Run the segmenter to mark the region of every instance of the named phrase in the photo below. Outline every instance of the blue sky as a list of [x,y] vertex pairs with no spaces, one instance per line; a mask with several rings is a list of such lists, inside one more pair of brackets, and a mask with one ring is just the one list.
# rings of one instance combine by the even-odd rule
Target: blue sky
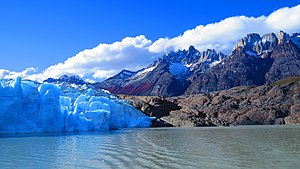
[[110,44],[121,40],[126,37],[135,37],[139,35],[145,35],[147,39],[153,42],[160,38],[168,37],[172,38],[182,34],[187,30],[192,29],[199,25],[206,25],[212,23],[219,22],[229,17],[244,15],[250,17],[258,17],[262,15],[267,16],[282,7],[292,7],[300,4],[299,0],[258,0],[240,1],[236,0],[220,1],[212,0],[208,1],[194,0],[173,1],[161,0],[150,0],[146,1],[130,0],[92,1],[94,0],[23,0],[0,0],[0,42],[1,56],[0,68],[13,71],[21,71],[29,67],[37,67],[40,72],[52,65],[63,62],[83,50],[93,48],[102,43]]

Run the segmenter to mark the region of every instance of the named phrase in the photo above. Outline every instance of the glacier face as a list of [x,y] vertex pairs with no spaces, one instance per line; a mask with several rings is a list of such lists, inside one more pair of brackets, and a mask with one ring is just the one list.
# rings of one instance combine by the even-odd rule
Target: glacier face
[[102,90],[95,90],[85,85],[81,86],[65,83],[57,85],[49,83],[44,83],[40,84],[32,81],[24,81],[20,78],[18,78],[14,81],[6,80],[0,80],[0,133],[13,133],[36,132],[53,132],[76,131],[95,131],[105,129],[112,129],[136,127],[149,127],[151,124],[152,118],[144,115],[141,111],[137,110],[125,101],[117,98],[106,91]]

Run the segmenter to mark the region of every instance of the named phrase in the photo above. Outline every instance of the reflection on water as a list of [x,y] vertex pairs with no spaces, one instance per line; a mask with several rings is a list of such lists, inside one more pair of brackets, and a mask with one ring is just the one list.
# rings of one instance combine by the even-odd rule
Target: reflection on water
[[300,126],[253,126],[249,127],[203,128],[175,128],[129,129],[92,133],[58,134],[4,135],[0,135],[0,168],[205,168],[231,168],[298,168],[300,165]]

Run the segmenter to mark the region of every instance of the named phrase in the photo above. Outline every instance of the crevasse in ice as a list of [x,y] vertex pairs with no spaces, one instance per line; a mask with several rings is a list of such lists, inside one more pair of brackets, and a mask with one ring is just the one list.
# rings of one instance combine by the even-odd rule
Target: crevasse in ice
[[24,81],[20,78],[13,81],[9,80],[0,80],[0,133],[12,133],[35,132],[52,132],[75,131],[95,131],[105,129],[112,129],[138,127],[149,127],[152,119],[133,107],[125,101],[117,98],[106,91],[102,90],[95,90],[85,85],[79,86],[65,83],[58,85],[47,83],[40,84],[32,81]]

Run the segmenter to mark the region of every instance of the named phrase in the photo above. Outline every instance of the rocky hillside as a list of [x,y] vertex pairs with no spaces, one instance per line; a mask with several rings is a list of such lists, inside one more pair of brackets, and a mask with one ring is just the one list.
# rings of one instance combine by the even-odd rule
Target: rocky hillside
[[136,108],[141,110],[147,115],[156,117],[159,119],[152,124],[155,126],[165,126],[188,127],[211,126],[246,125],[257,125],[280,124],[291,124],[300,123],[300,77],[298,76],[284,79],[271,84],[256,87],[254,86],[249,86],[235,87],[231,89],[214,92],[207,94],[202,94],[174,97],[144,96],[132,96],[120,95],[119,97],[130,101]]

